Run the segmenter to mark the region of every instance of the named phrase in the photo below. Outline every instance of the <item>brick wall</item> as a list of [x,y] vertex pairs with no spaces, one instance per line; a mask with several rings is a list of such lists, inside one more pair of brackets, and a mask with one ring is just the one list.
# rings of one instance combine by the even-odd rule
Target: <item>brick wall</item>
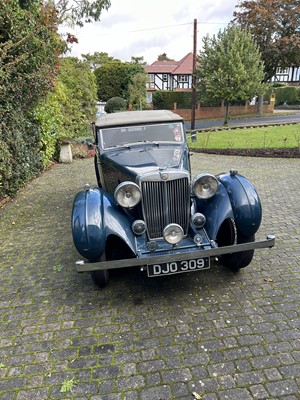
[[[217,107],[200,107],[196,108],[195,112],[195,116],[196,120],[204,119],[217,118],[225,118],[225,106],[221,105],[223,106]],[[231,116],[252,115],[257,115],[258,105],[251,105],[247,104],[244,106],[230,106],[229,111]],[[174,111],[186,120],[191,120],[191,109],[177,109],[175,103]],[[263,105],[263,113],[273,113],[274,109],[274,102],[272,101],[267,105]]]

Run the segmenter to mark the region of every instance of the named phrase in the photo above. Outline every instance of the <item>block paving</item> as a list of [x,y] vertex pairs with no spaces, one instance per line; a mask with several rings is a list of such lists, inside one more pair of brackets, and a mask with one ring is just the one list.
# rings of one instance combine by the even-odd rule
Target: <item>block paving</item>
[[78,274],[73,263],[80,258],[73,246],[70,221],[72,204],[75,194],[87,183],[96,185],[92,159],[74,161],[70,164],[58,164],[37,177],[11,201],[0,210],[0,400],[86,399],[91,400],[144,400],[195,399],[218,400],[279,399],[300,400],[300,220],[299,159],[274,159],[195,154],[191,156],[193,172],[219,173],[234,168],[251,180],[259,192],[263,207],[263,221],[256,239],[263,239],[267,233],[274,233],[278,239],[273,249],[257,250],[251,265],[235,274],[218,265],[208,270],[158,278],[148,278],[138,269],[128,268],[112,271],[108,287],[101,289],[95,287],[89,274]]

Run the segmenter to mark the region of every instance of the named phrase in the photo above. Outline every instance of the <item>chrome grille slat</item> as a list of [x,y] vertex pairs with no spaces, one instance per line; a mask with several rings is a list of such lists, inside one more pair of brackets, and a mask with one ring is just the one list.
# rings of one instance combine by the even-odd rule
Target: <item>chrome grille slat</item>
[[142,195],[142,201],[144,217],[147,226],[149,238],[153,239],[162,237],[162,233],[165,226],[170,223],[178,223],[183,229],[186,236],[189,224],[189,217],[190,207],[189,202],[190,196],[189,181],[187,177],[185,178],[176,179],[165,181],[141,181]]

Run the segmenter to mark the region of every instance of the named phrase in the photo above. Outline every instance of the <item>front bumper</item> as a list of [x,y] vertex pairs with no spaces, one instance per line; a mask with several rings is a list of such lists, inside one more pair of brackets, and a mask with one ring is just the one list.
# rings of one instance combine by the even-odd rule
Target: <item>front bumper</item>
[[198,249],[188,252],[176,252],[176,249],[173,254],[155,255],[136,258],[117,260],[110,261],[92,262],[80,260],[76,262],[76,269],[78,273],[100,270],[140,266],[144,266],[149,264],[162,263],[173,261],[178,261],[196,259],[208,257],[215,257],[227,254],[262,248],[272,248],[275,244],[275,235],[268,235],[266,240],[233,245],[224,247],[218,247],[206,249]]

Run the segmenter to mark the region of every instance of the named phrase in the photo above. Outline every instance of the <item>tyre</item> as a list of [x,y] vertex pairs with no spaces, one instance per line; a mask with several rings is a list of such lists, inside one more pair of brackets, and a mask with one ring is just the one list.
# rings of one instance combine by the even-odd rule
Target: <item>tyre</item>
[[[254,254],[254,249],[250,250],[230,254],[226,254],[221,257],[221,261],[222,265],[234,271],[238,271],[239,269],[244,268],[250,264],[253,258]],[[256,241],[255,240],[255,236],[253,235],[249,237],[244,237],[241,233],[237,233],[237,244],[247,243]]]
[[[217,240],[219,247],[233,245],[236,241],[236,244],[250,243],[255,241],[255,235],[246,236],[241,233],[235,226],[233,220],[227,220],[225,224],[223,224],[218,234]],[[238,271],[239,269],[244,268],[250,264],[253,258],[254,254],[254,249],[246,251],[228,254],[225,254],[220,257],[220,261],[222,265],[234,271]]]
[[[91,271],[91,276],[93,281],[98,287],[103,288],[107,285],[109,278],[109,273],[107,269],[103,270],[101,270]],[[105,261],[106,259],[105,253],[101,256],[100,261]]]

